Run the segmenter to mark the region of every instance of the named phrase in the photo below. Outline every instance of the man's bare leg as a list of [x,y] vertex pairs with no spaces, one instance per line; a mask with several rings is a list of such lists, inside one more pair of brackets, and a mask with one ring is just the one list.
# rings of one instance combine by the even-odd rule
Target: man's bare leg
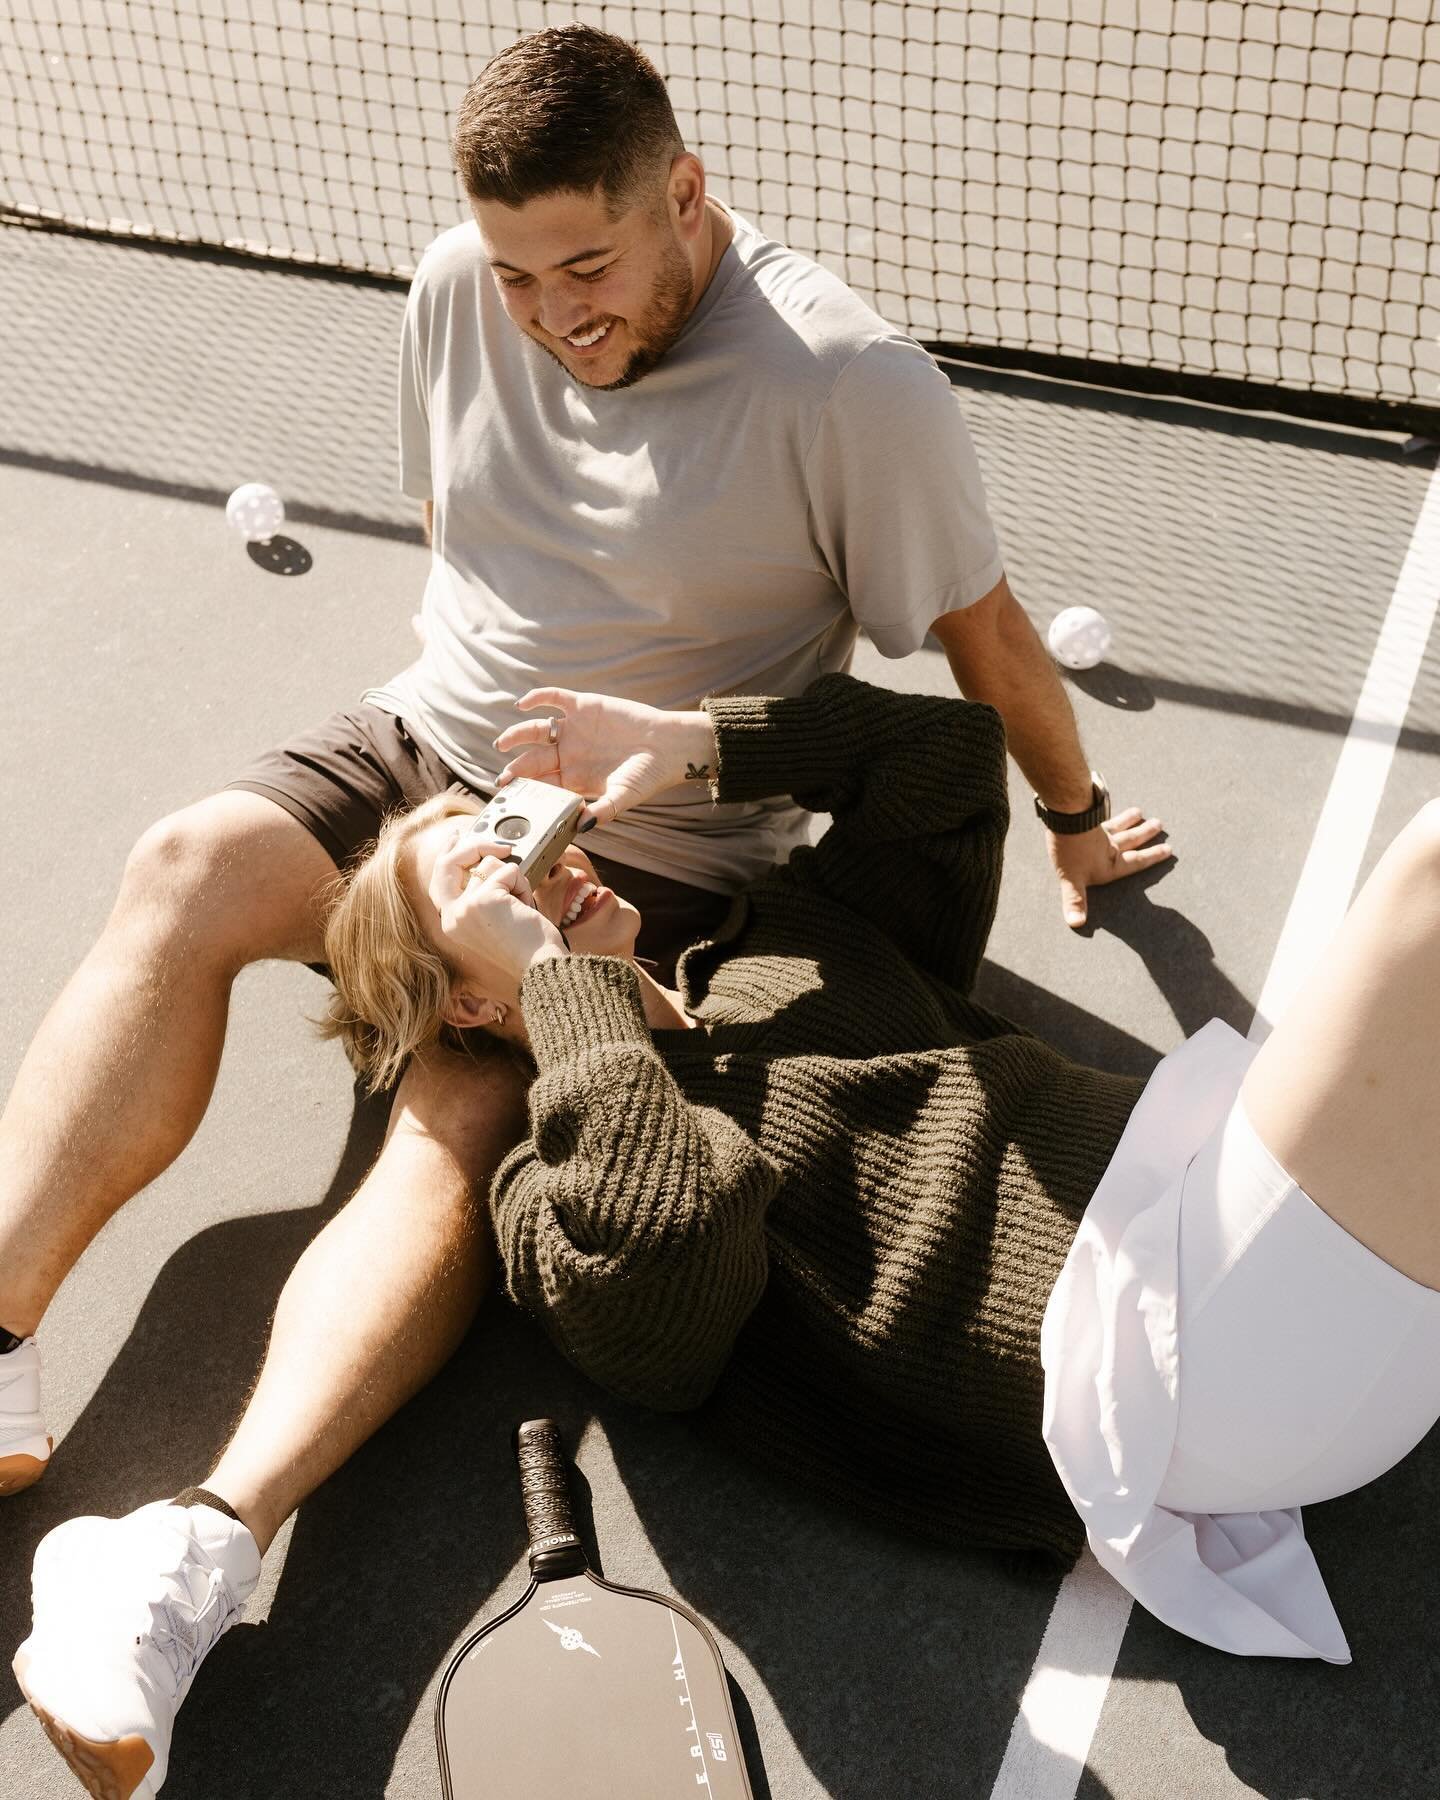
[[157,1790],[167,1774],[173,1720],[206,1653],[235,1619],[261,1576],[261,1557],[284,1518],[445,1361],[470,1323],[494,1265],[480,1198],[497,1161],[523,1126],[525,1082],[513,1065],[496,1057],[481,1065],[436,1052],[407,1073],[377,1165],[349,1204],[313,1241],[285,1286],[258,1386],[231,1445],[199,1494],[153,1503],[117,1520],[84,1517],[66,1522],[41,1541],[34,1565],[34,1626],[13,1661],[16,1677],[47,1733],[90,1793],[105,1800]]
[[[234,1440],[205,1485],[240,1516],[234,1523],[210,1506],[157,1502],[119,1519],[75,1518],[48,1534],[35,1554],[33,1630],[15,1656],[15,1674],[47,1733],[94,1796],[154,1791],[165,1779],[174,1716],[204,1655],[233,1620],[260,1576],[260,1556],[286,1515],[445,1362],[472,1318],[494,1264],[478,1200],[497,1161],[524,1123],[523,1078],[499,1056],[482,1064],[439,1053],[417,1061],[401,1087],[380,1158],[352,1201],[311,1245],[285,1285],[260,1380]],[[118,1205],[138,1168],[156,1172],[184,1143],[188,1129],[152,1147],[150,1164],[134,1163],[90,1189],[92,1230]],[[243,957],[211,969],[212,1050],[217,1061],[229,978]],[[191,1086],[194,1129],[214,1081],[213,1061],[204,1080]],[[136,1634],[129,1621],[150,1609],[153,1632]],[[155,1010],[137,1006],[137,1017],[153,1022]]]
[[300,1259],[282,1292],[260,1378],[230,1445],[202,1486],[228,1503],[250,1529],[262,1554],[287,1516],[447,1361],[466,1331],[493,1276],[494,1254],[482,1200],[492,1172],[524,1128],[524,1081],[510,1059],[496,1054],[480,1063],[436,1051],[410,1068],[397,1094],[387,1136],[374,1168],[348,1204],[322,1230]]
[[276,804],[246,791],[227,791],[151,827],[132,851],[113,911],[99,939],[45,1018],[24,1060],[0,1125],[0,1326],[21,1337],[31,1334],[66,1274],[110,1215],[167,1167],[192,1136],[206,1109],[219,1067],[232,981],[245,964],[271,956],[315,960],[322,952],[316,893],[336,873],[330,858],[308,831]]

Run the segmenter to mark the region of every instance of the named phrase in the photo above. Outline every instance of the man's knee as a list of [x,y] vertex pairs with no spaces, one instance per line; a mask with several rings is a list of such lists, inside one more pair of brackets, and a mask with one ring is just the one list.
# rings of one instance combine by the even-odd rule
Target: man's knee
[[222,793],[166,816],[148,828],[135,843],[127,859],[110,927],[139,934],[191,954],[240,965],[267,956],[319,956],[321,932],[314,901],[317,890],[335,869],[317,840],[273,803],[246,793]]

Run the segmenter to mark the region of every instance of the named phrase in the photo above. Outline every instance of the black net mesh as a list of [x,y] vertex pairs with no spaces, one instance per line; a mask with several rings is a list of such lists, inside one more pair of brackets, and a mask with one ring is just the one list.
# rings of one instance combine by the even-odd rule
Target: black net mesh
[[1340,0],[1247,4],[1229,0],[968,0],[965,5],[796,0],[663,7],[443,0],[419,10],[362,0],[250,0],[240,16],[220,0],[0,0],[0,209],[13,218],[229,248],[309,264],[404,279],[433,234],[464,215],[446,151],[449,116],[488,55],[522,32],[579,18],[640,42],[666,75],[683,133],[704,159],[719,195],[775,234],[824,261],[889,317],[926,342],[990,356],[1065,360],[1345,396],[1425,414],[1440,400],[1440,256],[1434,232],[1440,159],[1440,23],[1430,23],[1434,0]]

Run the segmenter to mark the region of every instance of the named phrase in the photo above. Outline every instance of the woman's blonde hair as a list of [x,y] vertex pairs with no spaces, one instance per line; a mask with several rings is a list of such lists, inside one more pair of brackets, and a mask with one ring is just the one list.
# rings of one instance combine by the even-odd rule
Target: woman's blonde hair
[[339,1038],[367,1093],[393,1086],[411,1055],[437,1041],[463,1048],[467,1035],[448,1025],[445,1016],[458,968],[428,937],[412,895],[413,865],[407,869],[408,854],[417,835],[436,822],[479,812],[481,801],[459,793],[445,792],[413,809],[391,814],[383,823],[371,851],[336,881],[325,927],[325,956],[335,986],[324,1018],[317,1023],[323,1037]]

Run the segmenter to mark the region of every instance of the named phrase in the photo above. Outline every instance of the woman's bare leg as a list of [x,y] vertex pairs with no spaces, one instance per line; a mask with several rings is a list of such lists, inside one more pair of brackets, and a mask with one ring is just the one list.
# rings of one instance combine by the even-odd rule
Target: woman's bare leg
[[1440,1290],[1440,801],[1426,805],[1391,844],[1361,891],[1323,961],[1261,1049],[1244,1082],[1242,1097],[1247,1115],[1263,1143],[1313,1200],[1374,1253],[1417,1282]]

